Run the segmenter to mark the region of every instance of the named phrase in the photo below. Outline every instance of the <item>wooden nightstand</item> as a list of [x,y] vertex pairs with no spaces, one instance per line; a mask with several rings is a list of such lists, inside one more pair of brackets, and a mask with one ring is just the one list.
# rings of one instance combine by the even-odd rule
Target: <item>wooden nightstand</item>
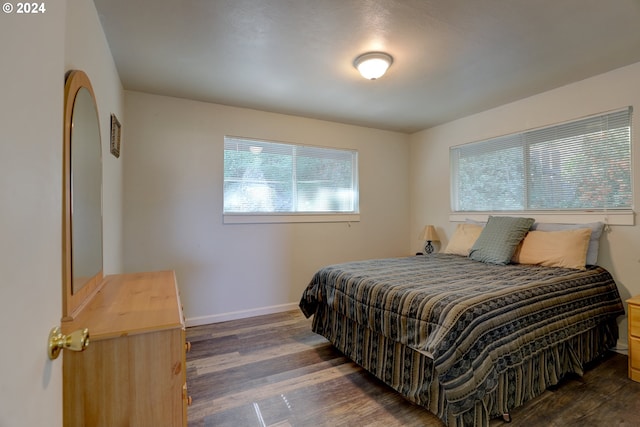
[[629,368],[629,378],[640,383],[640,296],[636,296],[628,300],[628,324]]

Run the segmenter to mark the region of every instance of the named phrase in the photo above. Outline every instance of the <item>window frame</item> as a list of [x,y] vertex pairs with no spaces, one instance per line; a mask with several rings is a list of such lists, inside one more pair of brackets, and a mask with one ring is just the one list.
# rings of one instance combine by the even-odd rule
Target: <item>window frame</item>
[[[451,146],[449,150],[450,172],[450,209],[449,220],[453,222],[462,222],[467,220],[486,221],[489,216],[530,216],[541,222],[576,223],[582,223],[600,221],[613,225],[635,225],[634,168],[633,145],[633,107],[628,107],[608,111],[547,126],[526,130],[473,142]],[[540,209],[528,208],[509,210],[481,210],[475,211],[454,210],[457,195],[456,180],[453,153],[456,148],[485,142],[490,143],[502,139],[524,137],[525,134],[556,127],[567,125],[591,118],[603,117],[608,115],[627,111],[629,115],[629,148],[631,199],[630,207],[618,208],[600,208],[566,209],[558,208]],[[528,183],[525,181],[522,197],[526,206],[528,199]],[[528,166],[528,158],[523,159],[526,174]]]
[[[295,223],[360,222],[359,160],[359,153],[356,149],[322,146],[271,140],[233,135],[224,135],[223,153],[226,151],[226,144],[228,140],[237,140],[245,142],[254,142],[264,144],[276,144],[288,146],[346,152],[351,153],[354,169],[352,173],[352,182],[354,194],[354,209],[350,211],[303,211],[277,212],[226,212],[224,207],[225,193],[223,188],[223,223],[228,224],[280,223]],[[225,184],[225,161],[223,156],[223,187]]]

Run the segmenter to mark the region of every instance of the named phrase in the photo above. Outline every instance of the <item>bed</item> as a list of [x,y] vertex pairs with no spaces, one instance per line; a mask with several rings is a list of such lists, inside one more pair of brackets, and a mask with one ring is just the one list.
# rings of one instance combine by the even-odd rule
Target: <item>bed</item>
[[424,256],[359,261],[328,266],[317,271],[301,297],[300,308],[307,317],[313,316],[312,330],[325,337],[339,350],[411,401],[428,409],[449,426],[487,426],[491,418],[500,417],[538,395],[570,373],[582,374],[583,367],[615,346],[618,336],[617,317],[625,313],[612,275],[602,267],[584,264],[581,268],[552,267],[538,264],[482,262],[456,253],[441,253]]

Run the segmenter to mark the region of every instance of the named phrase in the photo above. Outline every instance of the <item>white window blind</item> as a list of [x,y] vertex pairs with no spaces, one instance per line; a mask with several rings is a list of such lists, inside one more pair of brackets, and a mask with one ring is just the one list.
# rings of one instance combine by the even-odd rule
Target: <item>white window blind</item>
[[600,210],[631,209],[633,205],[631,158],[631,107],[625,109],[552,126],[450,148],[452,211],[457,212],[489,211]]
[[224,214],[263,214],[348,213],[358,213],[358,160],[357,151],[353,150],[334,149],[226,136],[224,143]]

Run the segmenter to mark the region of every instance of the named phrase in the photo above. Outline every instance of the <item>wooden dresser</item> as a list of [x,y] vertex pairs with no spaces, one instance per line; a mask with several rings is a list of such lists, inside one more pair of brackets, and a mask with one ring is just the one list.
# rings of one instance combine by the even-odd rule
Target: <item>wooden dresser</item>
[[64,427],[82,426],[103,427],[128,426],[187,426],[186,353],[184,320],[174,271],[150,272],[107,276],[97,293],[71,321],[63,322],[62,329],[65,334],[77,329],[88,328],[90,335],[89,347],[83,352],[65,352],[63,358]]
[[628,335],[629,357],[629,378],[640,383],[640,296],[635,297],[627,300],[628,306]]

